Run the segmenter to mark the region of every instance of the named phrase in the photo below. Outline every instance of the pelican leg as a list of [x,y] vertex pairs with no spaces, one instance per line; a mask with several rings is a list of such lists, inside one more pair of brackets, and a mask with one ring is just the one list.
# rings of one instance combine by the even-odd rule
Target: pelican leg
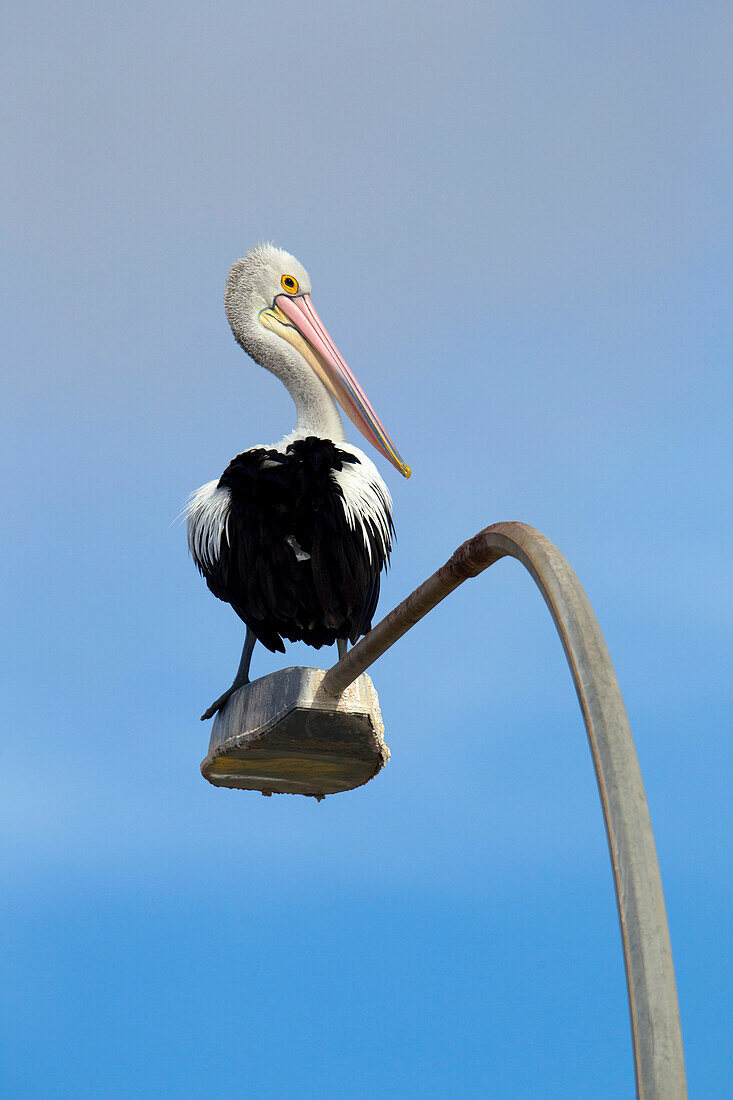
[[338,657],[340,659],[346,655],[348,644],[348,640],[339,638],[337,641]]
[[233,693],[241,687],[249,683],[249,669],[256,638],[251,629],[247,627],[246,636],[238,669],[232,684],[204,713],[201,717],[202,721],[213,717],[221,708]]

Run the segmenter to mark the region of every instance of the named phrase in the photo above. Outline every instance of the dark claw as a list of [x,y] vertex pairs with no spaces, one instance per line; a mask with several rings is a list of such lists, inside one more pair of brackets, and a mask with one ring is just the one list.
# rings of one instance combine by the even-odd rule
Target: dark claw
[[254,633],[247,626],[247,632],[237,673],[232,684],[204,713],[201,717],[202,721],[210,719],[222,708],[232,694],[241,687],[249,683],[249,670],[252,653],[256,640]]
[[204,721],[213,717],[224,705],[233,693],[250,681],[247,679],[232,684],[230,688],[215,701],[202,715],[200,720]]

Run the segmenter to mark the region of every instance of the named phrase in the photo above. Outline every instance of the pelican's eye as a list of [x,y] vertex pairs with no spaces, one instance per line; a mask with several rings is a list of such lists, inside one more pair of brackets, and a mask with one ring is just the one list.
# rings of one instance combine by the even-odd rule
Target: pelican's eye
[[292,275],[283,275],[281,278],[281,284],[284,290],[290,294],[296,294],[299,287],[298,281]]

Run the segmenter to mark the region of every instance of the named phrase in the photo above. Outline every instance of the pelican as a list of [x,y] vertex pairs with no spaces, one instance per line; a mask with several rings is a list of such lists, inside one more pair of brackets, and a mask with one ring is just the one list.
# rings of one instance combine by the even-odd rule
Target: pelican
[[234,457],[221,476],[192,493],[186,510],[189,551],[213,595],[230,604],[247,629],[239,666],[232,685],[202,714],[202,721],[212,717],[238,688],[248,683],[252,653],[257,640],[272,652],[285,652],[284,640],[302,641],[317,648],[338,642],[339,654],[370,629],[379,594],[381,572],[389,560],[394,532],[391,494],[370,458],[346,440],[339,405],[365,438],[406,477],[411,474],[311,303],[311,281],[304,267],[289,253],[271,244],[260,244],[235,263],[229,272],[223,304],[235,339],[249,356],[284,382],[296,406],[296,427],[277,443],[256,446]]

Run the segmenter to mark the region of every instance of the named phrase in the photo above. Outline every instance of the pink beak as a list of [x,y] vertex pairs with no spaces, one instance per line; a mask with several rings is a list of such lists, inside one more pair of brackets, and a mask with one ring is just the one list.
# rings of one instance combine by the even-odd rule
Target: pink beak
[[406,478],[411,474],[410,467],[405,464],[388,435],[363,391],[343,359],[313,306],[308,294],[293,296],[282,294],[275,298],[275,304],[313,349],[324,369],[323,381],[349,418],[369,442],[389,460]]

